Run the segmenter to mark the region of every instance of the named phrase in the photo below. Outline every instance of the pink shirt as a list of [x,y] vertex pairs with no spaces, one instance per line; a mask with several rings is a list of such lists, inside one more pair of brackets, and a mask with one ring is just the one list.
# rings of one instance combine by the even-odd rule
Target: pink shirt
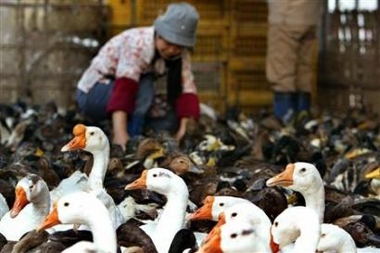
[[[100,50],[98,54],[92,61],[90,66],[84,73],[78,83],[78,88],[86,93],[94,86],[96,82],[102,82],[107,85],[110,81],[103,77],[107,75],[112,75],[116,78],[126,77],[134,80],[138,82],[142,73],[154,72],[162,74],[165,70],[164,60],[161,57],[152,67],[151,63],[155,53],[154,36],[154,28],[152,27],[145,27],[129,29],[117,35],[109,40]],[[191,68],[191,60],[189,50],[184,50],[182,54],[182,89],[183,93],[197,93]]]

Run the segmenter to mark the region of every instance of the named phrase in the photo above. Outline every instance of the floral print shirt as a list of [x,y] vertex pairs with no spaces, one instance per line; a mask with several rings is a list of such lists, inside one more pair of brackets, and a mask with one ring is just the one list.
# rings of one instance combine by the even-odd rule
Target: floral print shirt
[[[78,83],[77,88],[86,93],[98,82],[108,85],[109,81],[106,76],[114,76],[116,79],[124,77],[134,80],[138,83],[141,74],[152,72],[162,75],[165,71],[165,64],[162,58],[156,61],[153,67],[152,63],[155,51],[154,29],[152,25],[151,27],[142,27],[129,29],[117,35],[108,41],[100,50],[98,54],[92,61],[90,66],[84,73]],[[191,69],[191,62],[189,50],[184,50],[182,54],[182,93],[196,93],[197,91],[194,82],[194,78]]]

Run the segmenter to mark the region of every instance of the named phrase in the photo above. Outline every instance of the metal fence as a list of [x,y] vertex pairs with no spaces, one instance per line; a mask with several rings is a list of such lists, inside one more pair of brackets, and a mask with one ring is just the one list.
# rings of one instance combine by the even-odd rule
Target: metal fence
[[379,8],[372,10],[366,10],[358,8],[358,1],[356,1],[356,5],[353,9],[347,10],[340,9],[338,3],[335,9],[326,12],[324,20],[319,69],[319,97],[323,100],[320,104],[330,109],[345,109],[349,107],[360,107],[380,113],[380,106],[377,100],[380,96],[380,21]]

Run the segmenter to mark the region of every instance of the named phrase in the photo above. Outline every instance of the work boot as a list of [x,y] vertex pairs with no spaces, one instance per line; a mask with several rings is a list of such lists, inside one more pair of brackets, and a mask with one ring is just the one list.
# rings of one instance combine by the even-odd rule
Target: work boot
[[309,112],[310,110],[311,100],[311,96],[309,92],[305,92],[302,91],[298,92],[297,93],[297,113],[299,113],[303,111],[305,111]]
[[282,123],[287,124],[289,124],[292,120],[296,112],[297,104],[297,100],[296,93],[294,92],[275,92],[274,95],[274,113],[277,119],[278,118]]

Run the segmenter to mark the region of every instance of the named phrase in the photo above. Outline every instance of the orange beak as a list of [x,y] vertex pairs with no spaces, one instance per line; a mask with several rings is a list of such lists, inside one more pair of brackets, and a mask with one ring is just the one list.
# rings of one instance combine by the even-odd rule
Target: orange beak
[[144,170],[139,178],[137,179],[131,183],[125,186],[125,190],[143,189],[145,189],[147,188],[147,184],[146,183],[148,170]]
[[219,220],[218,222],[212,229],[209,233],[204,240],[205,244],[206,243],[216,236],[217,236],[217,233],[220,233],[220,227],[226,223],[224,212],[219,215]]
[[61,148],[61,152],[69,151],[77,149],[84,149],[86,146],[86,139],[85,134],[86,130],[86,126],[82,124],[77,124],[73,129],[74,138],[68,143]]
[[[220,227],[215,227],[209,234],[204,242],[204,243],[200,248],[198,252],[199,253],[223,253],[221,249],[221,231]],[[212,231],[212,236],[211,234]]]
[[212,218],[212,208],[215,198],[212,196],[207,196],[204,201],[204,205],[199,208],[193,213],[188,216],[188,219],[192,221],[199,220],[211,220]]
[[275,186],[277,185],[285,187],[290,186],[293,184],[293,175],[295,167],[295,165],[291,163],[287,165],[285,171],[267,180],[266,185],[269,186]]
[[277,253],[281,250],[280,249],[278,244],[274,242],[273,237],[271,234],[270,243],[270,247],[272,251],[272,253]]
[[29,202],[27,198],[26,193],[23,188],[19,187],[16,187],[15,192],[16,198],[10,213],[10,217],[13,218],[15,218],[28,203],[29,205]]
[[46,217],[44,221],[36,230],[38,232],[42,230],[44,230],[58,224],[61,224],[58,217],[58,212],[56,204],[54,204],[53,209],[47,217]]

